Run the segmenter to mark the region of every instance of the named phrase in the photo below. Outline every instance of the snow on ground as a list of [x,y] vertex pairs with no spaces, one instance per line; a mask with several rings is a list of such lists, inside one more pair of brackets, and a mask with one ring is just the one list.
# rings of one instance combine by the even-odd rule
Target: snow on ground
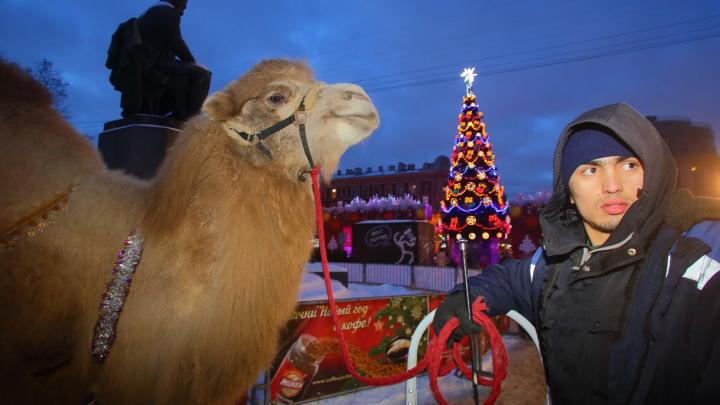
[[[422,290],[415,290],[386,284],[380,285],[372,285],[349,283],[349,288],[344,287],[339,281],[331,280],[332,284],[333,294],[336,299],[353,298],[380,297],[407,295],[426,293]],[[298,301],[328,300],[324,280],[322,276],[314,273],[305,272],[302,286],[298,296]]]

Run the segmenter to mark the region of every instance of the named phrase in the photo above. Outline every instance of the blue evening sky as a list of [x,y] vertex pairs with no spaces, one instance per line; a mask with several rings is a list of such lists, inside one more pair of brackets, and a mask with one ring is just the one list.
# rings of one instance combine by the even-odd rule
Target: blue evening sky
[[[198,60],[214,72],[211,91],[218,90],[263,58],[283,57],[307,60],[321,80],[329,82],[354,82],[364,86],[378,107],[382,126],[369,140],[352,148],[343,158],[339,168],[374,167],[402,162],[419,164],[450,153],[465,87],[459,74],[465,66],[476,66],[479,75],[474,88],[494,147],[499,174],[509,196],[550,188],[552,151],[559,132],[568,121],[587,109],[618,101],[627,102],[646,115],[682,116],[720,131],[720,0],[596,1],[551,1],[359,0],[355,1],[295,0],[242,1],[238,0],[191,0],[182,23],[183,36]],[[50,59],[69,84],[69,107],[72,122],[82,133],[97,137],[103,122],[120,118],[119,93],[112,90],[104,64],[110,37],[118,23],[143,12],[153,1],[140,0],[108,1],[76,0],[0,0],[0,55],[27,67],[44,58]]]

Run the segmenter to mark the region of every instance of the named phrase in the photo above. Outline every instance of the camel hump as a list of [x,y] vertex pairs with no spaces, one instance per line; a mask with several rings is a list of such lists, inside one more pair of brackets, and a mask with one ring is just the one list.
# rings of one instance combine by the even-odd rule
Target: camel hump
[[37,81],[25,70],[16,64],[5,61],[0,59],[0,99],[3,103],[30,104],[46,107],[50,107],[53,101],[52,96],[47,88]]
[[54,109],[51,94],[43,85],[35,80],[18,65],[0,61],[0,152],[0,217],[0,228],[23,217],[87,175],[105,170],[99,154],[86,138],[81,135]]

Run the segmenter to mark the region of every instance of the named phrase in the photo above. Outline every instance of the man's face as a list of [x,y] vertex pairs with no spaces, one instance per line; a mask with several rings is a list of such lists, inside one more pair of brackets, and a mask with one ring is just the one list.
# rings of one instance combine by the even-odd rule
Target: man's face
[[638,189],[643,188],[643,168],[639,160],[634,157],[626,157],[615,156],[601,158],[578,166],[571,175],[568,183],[571,196],[571,202],[575,204],[584,224],[587,235],[593,245],[603,244],[618,225],[632,203],[637,200]]

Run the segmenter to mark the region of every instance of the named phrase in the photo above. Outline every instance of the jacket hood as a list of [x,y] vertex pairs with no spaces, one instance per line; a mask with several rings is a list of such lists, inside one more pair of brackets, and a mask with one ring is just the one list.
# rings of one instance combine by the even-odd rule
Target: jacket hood
[[627,104],[619,103],[597,108],[583,113],[566,126],[559,138],[554,155],[553,166],[553,194],[540,215],[540,221],[544,236],[544,248],[549,256],[559,255],[568,253],[577,247],[585,245],[586,235],[577,211],[569,202],[569,193],[562,178],[561,163],[562,154],[570,134],[581,127],[588,126],[601,126],[611,131],[632,150],[642,163],[644,171],[643,186],[636,202],[632,204],[605,244],[610,245],[625,239],[631,232],[635,232],[634,237],[646,238],[663,222],[663,212],[676,186],[677,169],[669,149],[653,125],[641,114]]

